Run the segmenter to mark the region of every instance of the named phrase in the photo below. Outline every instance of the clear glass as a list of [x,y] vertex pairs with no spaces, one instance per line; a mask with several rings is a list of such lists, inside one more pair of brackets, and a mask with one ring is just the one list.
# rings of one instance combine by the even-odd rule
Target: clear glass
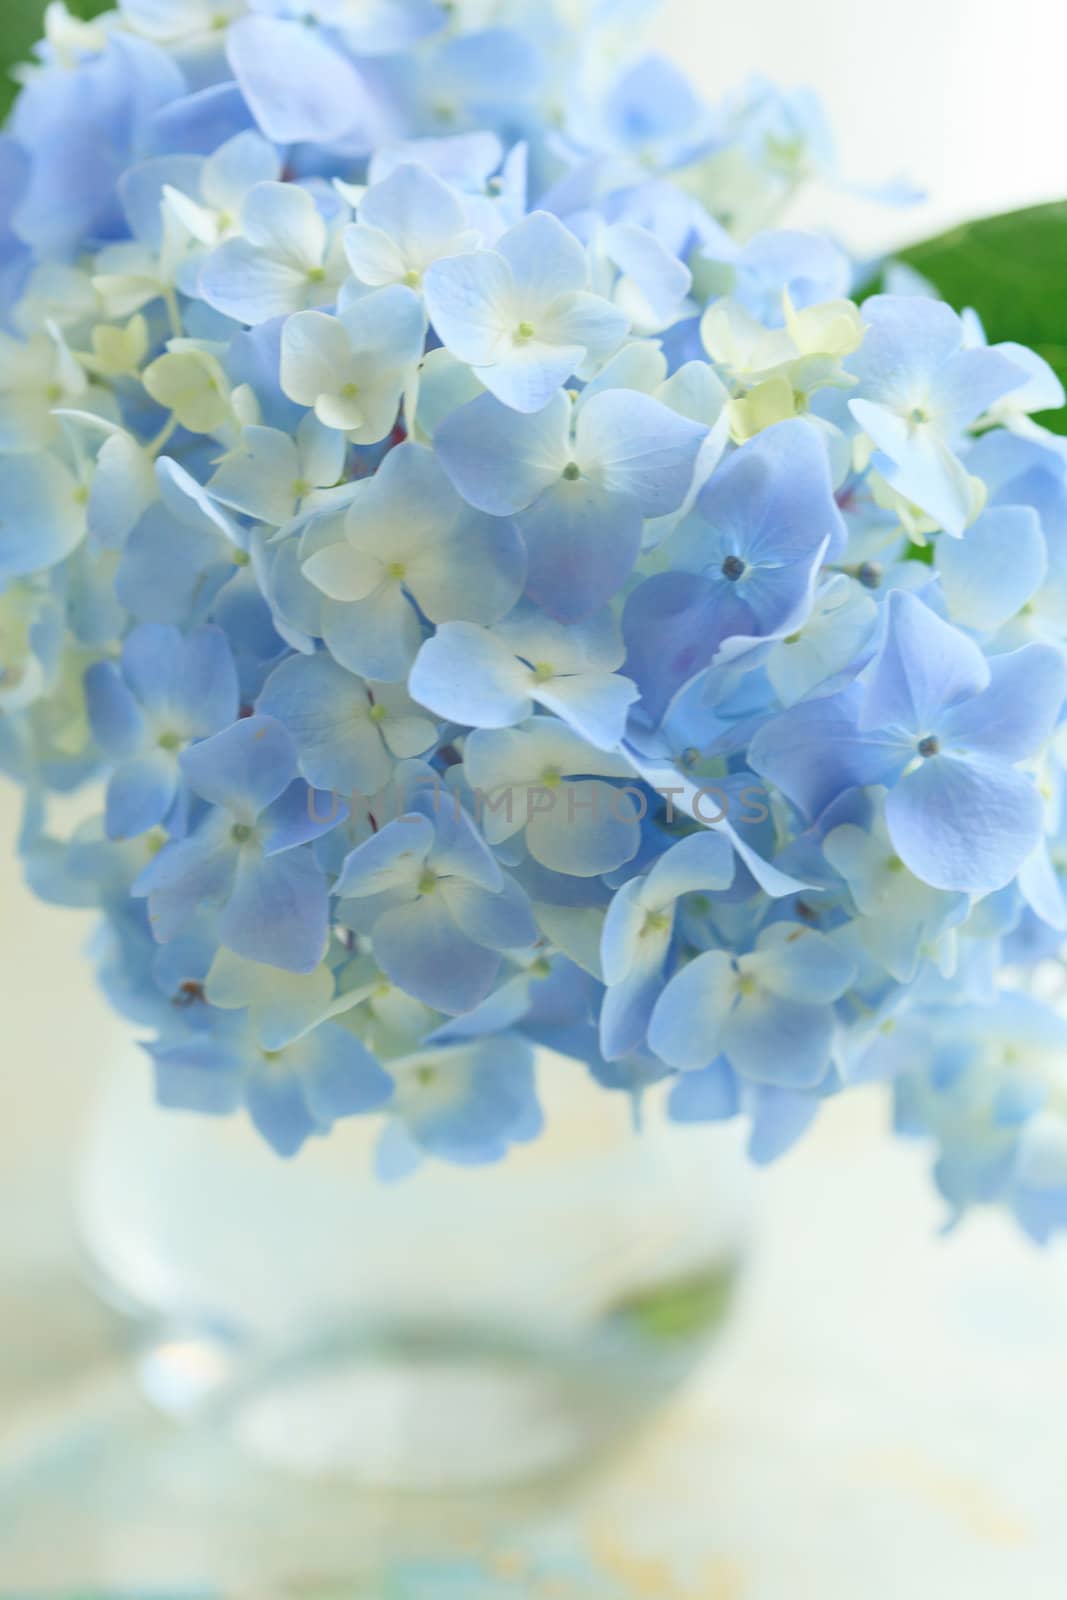
[[582,1066],[546,1054],[538,1066],[549,1132],[496,1167],[468,1170],[432,1163],[399,1184],[383,1185],[372,1174],[374,1126],[354,1120],[284,1164],[242,1123],[160,1112],[152,1102],[148,1070],[137,1058],[116,1065],[96,1115],[81,1172],[79,1211],[83,1242],[102,1290],[137,1320],[142,1385],[157,1406],[225,1430],[262,1461],[305,1475],[422,1492],[518,1485],[582,1465],[645,1421],[691,1372],[724,1322],[749,1235],[749,1174],[733,1129],[671,1126],[650,1095],[641,1132],[635,1132],[629,1102],[595,1087]]

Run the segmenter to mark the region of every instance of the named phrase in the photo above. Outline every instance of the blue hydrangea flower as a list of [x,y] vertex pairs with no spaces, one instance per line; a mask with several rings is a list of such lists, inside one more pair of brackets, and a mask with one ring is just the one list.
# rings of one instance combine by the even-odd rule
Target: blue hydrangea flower
[[958,537],[973,519],[974,498],[969,479],[956,451],[966,429],[1026,379],[1026,373],[1006,354],[993,349],[964,349],[964,325],[948,307],[923,297],[875,296],[861,308],[868,327],[861,349],[845,363],[859,383],[849,404],[855,420],[892,465],[888,480],[933,517],[936,525]]
[[406,677],[422,639],[422,627],[412,601],[430,621],[473,620],[489,622],[506,614],[522,591],[526,554],[513,523],[468,508],[455,492],[434,457],[425,447],[408,443],[390,452],[375,477],[356,485],[344,521],[344,540],[319,546],[302,564],[306,577],[328,597],[323,612],[323,636],[335,657],[351,670],[373,678],[396,680]]
[[617,672],[625,652],[613,619],[607,613],[584,624],[565,627],[531,608],[517,610],[490,629],[466,622],[443,623],[422,647],[408,678],[413,695],[424,705],[446,719],[475,728],[510,727],[527,719],[537,704],[558,717],[598,749],[613,750],[623,741],[628,710],[638,696],[635,686]]
[[677,509],[688,493],[706,428],[637,391],[622,389],[598,392],[577,408],[559,392],[534,415],[523,415],[486,396],[459,409],[436,430],[435,449],[454,485],[468,502],[497,517],[522,513],[520,523],[529,553],[528,595],[555,616],[566,622],[583,621],[617,593],[632,570],[639,551],[645,518],[659,517]]
[[290,318],[283,329],[280,380],[285,394],[300,405],[312,407],[321,423],[347,434],[357,444],[377,444],[392,431],[401,400],[412,379],[424,345],[425,321],[418,298],[409,287],[394,285],[345,303],[336,317],[310,311]]
[[159,1101],[165,1107],[217,1115],[228,1114],[244,1104],[255,1127],[281,1156],[293,1157],[310,1137],[326,1135],[337,1120],[378,1110],[390,1100],[394,1084],[357,1038],[343,1027],[329,1022],[278,1050],[264,1050],[245,1026],[223,1027],[212,1033],[196,1032],[146,1047],[153,1061]]
[[401,683],[371,683],[354,675],[324,653],[290,656],[273,670],[256,705],[260,714],[277,719],[290,731],[298,749],[300,772],[313,787],[342,794],[375,797],[388,785],[398,761],[422,756],[438,743],[438,725],[411,699]]
[[529,413],[540,411],[571,375],[588,376],[621,345],[630,325],[624,313],[588,290],[588,266],[582,245],[556,218],[545,212],[534,212],[497,239],[495,248],[436,260],[424,275],[425,297],[431,321],[443,345],[473,369],[487,389],[507,406]]
[[631,778],[631,767],[624,757],[595,750],[564,724],[551,717],[537,715],[513,729],[472,733],[465,742],[464,774],[478,798],[486,839],[496,844],[521,834],[532,857],[544,867],[576,877],[593,877],[613,870],[633,858],[639,849],[641,808],[634,788],[617,790],[606,780]]
[[119,665],[104,660],[92,666],[86,676],[87,704],[94,737],[114,765],[107,792],[107,830],[110,838],[134,837],[166,821],[176,828],[171,814],[181,790],[180,754],[193,742],[229,728],[237,715],[239,700],[237,676],[226,635],[216,627],[202,627],[184,636],[176,627],[147,623],[135,629],[125,640]]
[[269,181],[256,184],[246,193],[241,207],[239,235],[220,244],[201,264],[197,282],[198,293],[210,306],[238,322],[254,325],[310,307],[334,303],[343,274],[344,260],[338,231],[331,229],[309,191],[296,185]]
[[469,253],[479,242],[479,235],[470,228],[461,195],[422,164],[413,162],[396,165],[388,174],[368,188],[359,203],[357,222],[347,228],[344,238],[346,257],[353,273],[361,283],[373,288],[396,284],[420,289],[426,270],[439,258]]
[[688,894],[727,890],[735,878],[736,863],[730,842],[723,834],[708,832],[693,835],[674,844],[645,875],[632,878],[618,890],[604,920],[600,961],[607,990],[600,1017],[600,1045],[605,1058],[613,1061],[638,1049],[644,1042],[653,1008],[667,980],[665,971],[674,936],[678,901]]
[[380,1142],[377,1169],[385,1179],[397,1179],[413,1171],[427,1156],[464,1165],[480,1165],[502,1160],[511,1144],[534,1139],[542,1127],[533,1074],[533,1052],[523,1039],[505,1034],[490,1041],[477,1041],[398,1058],[389,1065],[395,1086],[393,1117]]
[[215,499],[226,507],[274,527],[285,526],[300,515],[314,510],[317,492],[336,486],[344,472],[346,447],[343,435],[322,425],[315,416],[307,416],[301,424],[294,439],[282,430],[252,424],[243,430],[238,444],[225,456],[206,486]]
[[348,856],[334,890],[341,901],[340,918],[345,925],[371,934],[376,959],[387,976],[407,993],[450,1015],[469,1011],[487,997],[500,970],[503,950],[521,950],[535,943],[537,932],[525,894],[503,871],[465,813],[435,791],[412,799],[413,812],[387,824]]
[[790,717],[788,739],[780,718],[764,725],[753,741],[751,764],[813,817],[842,790],[856,784],[891,784],[885,811],[896,854],[917,877],[935,888],[984,894],[1008,884],[1040,841],[1043,809],[1037,786],[1017,765],[1039,749],[1059,717],[1067,685],[1062,653],[1037,644],[987,660],[977,646],[912,595],[896,590],[888,598],[885,638],[862,689],[806,705]]
[[761,640],[781,638],[800,630],[812,610],[815,582],[823,562],[840,554],[846,542],[845,527],[833,496],[827,454],[815,433],[802,422],[778,423],[738,450],[703,488],[695,511],[673,538],[674,569],[651,576],[630,595],[623,619],[629,650],[625,671],[639,684],[649,714],[660,716],[674,694],[714,660],[736,658]]
[[339,810],[325,796],[315,797],[297,776],[297,750],[291,735],[281,724],[262,716],[242,720],[183,752],[178,761],[186,784],[211,807],[186,838],[168,843],[140,875],[132,892],[146,897],[154,934],[164,942],[176,936],[205,905],[218,912],[218,943],[249,959],[299,973],[318,967],[325,950],[328,927],[329,897],[327,881],[306,844],[336,822]]
[[[0,766],[27,794],[20,847],[29,884],[47,901],[101,913],[93,954],[105,994],[145,1033],[163,1104],[220,1115],[244,1109],[274,1149],[289,1155],[345,1115],[380,1114],[379,1172],[399,1178],[426,1159],[487,1164],[541,1132],[533,1052],[550,1048],[582,1061],[602,1092],[661,1099],[678,1123],[745,1118],[753,1160],[772,1161],[804,1134],[826,1096],[871,1079],[891,1083],[899,1131],[933,1137],[951,1211],[997,1201],[1039,1240],[1067,1225],[1061,1019],[1023,993],[1067,933],[1063,712],[1067,634],[1067,452],[1032,416],[1063,399],[1046,360],[1016,344],[990,346],[979,319],[890,267],[887,293],[855,305],[856,265],[828,235],[784,227],[784,207],[809,174],[840,180],[818,102],[758,80],[720,106],[708,105],[673,64],[627,54],[650,0],[565,4],[364,0],[124,0],[88,25],[52,6],[0,149]],[[77,792],[86,819],[69,829],[51,796]]]
[[653,1050],[671,1065],[685,1071],[703,1069],[721,1054],[739,1076],[754,1082],[787,1089],[815,1088],[830,1070],[834,1027],[833,1003],[849,988],[855,970],[848,956],[825,936],[803,926],[779,921],[765,930],[749,953],[734,957],[720,950],[699,955],[674,976],[654,1006],[648,1037]]

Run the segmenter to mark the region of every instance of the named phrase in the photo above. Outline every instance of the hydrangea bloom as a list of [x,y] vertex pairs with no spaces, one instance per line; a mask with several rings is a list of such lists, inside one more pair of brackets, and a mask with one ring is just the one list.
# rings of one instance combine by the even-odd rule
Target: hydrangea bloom
[[[834,172],[825,128],[811,99],[758,83],[724,107],[708,106],[668,62],[624,59],[645,4],[314,0],[125,0],[89,27],[55,7],[2,143],[0,462],[0,767],[24,786],[26,876],[46,899],[101,909],[100,980],[147,1040],[162,1104],[219,1115],[242,1109],[284,1155],[353,1114],[381,1118],[380,1172],[398,1178],[425,1159],[489,1163],[541,1131],[534,1054],[545,1045],[582,1060],[607,1092],[660,1093],[681,1123],[748,1116],[758,1161],[788,1149],[828,1096],[875,1077],[893,1081],[899,1131],[933,1135],[950,1207],[1003,1200],[1037,1238],[1067,1223],[1064,1022],[1020,980],[1058,951],[1067,926],[1063,712],[1067,680],[1067,451],[1028,414],[1064,401],[1046,364],[923,293],[863,295],[848,257],[828,239],[781,226],[785,204],[807,172]],[[99,797],[98,815],[64,839],[49,816],[49,796],[83,787]]]

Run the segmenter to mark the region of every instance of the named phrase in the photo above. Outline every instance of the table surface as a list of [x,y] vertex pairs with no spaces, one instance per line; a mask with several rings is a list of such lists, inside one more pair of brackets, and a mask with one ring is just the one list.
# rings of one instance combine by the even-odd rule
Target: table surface
[[[884,1097],[866,1090],[828,1108],[813,1138],[760,1180],[762,1227],[736,1315],[714,1358],[680,1404],[630,1455],[557,1505],[544,1501],[503,1512],[492,1531],[471,1520],[468,1542],[493,1573],[489,1594],[655,1596],[678,1600],[940,1600],[945,1594],[1061,1600],[1067,1560],[1067,1248],[1039,1253],[997,1216],[978,1216],[947,1239],[926,1175],[926,1152],[886,1138]],[[229,1459],[144,1414],[120,1374],[109,1320],[77,1283],[67,1181],[81,1121],[99,1071],[125,1037],[96,994],[80,953],[90,922],[37,904],[22,890],[10,849],[16,813],[11,790],[0,791],[0,936],[6,1069],[0,1080],[0,1130],[5,1202],[0,1211],[0,1418],[7,1418],[7,1458],[17,1444],[39,1461],[32,1480],[15,1476],[0,1493],[0,1592],[80,1585],[165,1589],[206,1583],[258,1595],[261,1563],[277,1560],[279,1516],[294,1581],[330,1568],[330,1508],[289,1485],[256,1483]],[[387,1538],[416,1550],[424,1533],[409,1533],[408,1512],[379,1504],[347,1517],[364,1556]],[[50,1427],[68,1446],[48,1451]]]

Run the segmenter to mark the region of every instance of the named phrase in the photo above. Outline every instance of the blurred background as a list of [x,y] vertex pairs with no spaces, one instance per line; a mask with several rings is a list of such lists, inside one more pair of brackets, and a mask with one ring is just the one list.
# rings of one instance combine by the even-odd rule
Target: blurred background
[[[977,1217],[946,1239],[922,1151],[888,1142],[883,1098],[874,1090],[828,1108],[815,1138],[760,1181],[761,1236],[728,1342],[663,1433],[563,1516],[570,1537],[618,1584],[610,1593],[683,1600],[939,1600],[947,1594],[997,1600],[1013,1590],[1031,1600],[1063,1600],[1067,1574],[1067,1243],[1042,1256],[998,1217]],[[1067,17],[1043,0],[899,0],[885,9],[842,0],[734,5],[668,0],[660,43],[710,92],[724,92],[753,72],[817,89],[829,108],[845,178],[872,183],[906,175],[929,196],[914,210],[889,210],[840,194],[815,194],[806,207],[869,252],[927,236],[958,221],[1067,195],[1062,89]],[[41,906],[23,890],[13,856],[19,800],[0,779],[0,1167],[5,1175],[0,1221],[0,1431],[7,1431],[7,1461],[33,1433],[49,1395],[74,1393],[108,1352],[107,1322],[77,1285],[69,1189],[80,1129],[104,1067],[130,1048],[127,1034],[98,997],[80,952],[91,925],[80,915]],[[175,1512],[175,1481],[158,1453],[148,1474],[113,1469],[106,1495],[57,1478],[35,1497],[0,1489],[0,1592],[86,1584],[170,1590],[211,1580],[254,1593],[255,1538],[243,1542],[222,1518]],[[42,7],[31,0],[0,0],[0,54],[14,54],[36,35]],[[45,1299],[61,1313],[43,1329],[37,1309]]]
[[930,236],[952,223],[1067,196],[1067,150],[1062,121],[1062,66],[1067,50],[1067,12],[1039,0],[904,0],[885,5],[858,4],[853,0],[752,0],[746,4],[725,4],[710,0],[667,0],[663,46],[705,90],[721,95],[752,71],[789,85],[807,84],[819,92],[836,135],[841,169],[846,179],[869,184],[904,175],[928,194],[918,208],[896,212],[818,196],[818,217],[846,227],[863,248],[876,249]]

